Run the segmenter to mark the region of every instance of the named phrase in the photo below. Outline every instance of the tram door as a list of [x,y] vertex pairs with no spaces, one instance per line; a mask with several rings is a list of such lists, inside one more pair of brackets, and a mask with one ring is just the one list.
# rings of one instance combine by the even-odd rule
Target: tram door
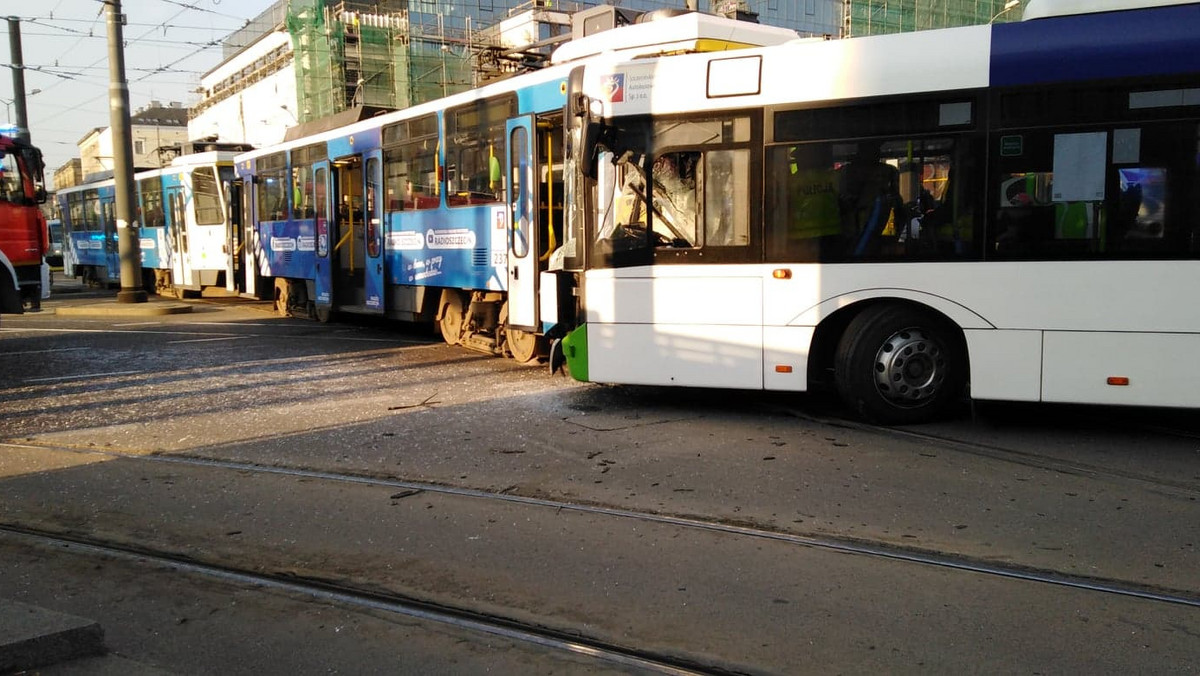
[[107,282],[120,282],[120,265],[119,236],[116,228],[114,196],[101,194],[100,199],[100,214],[103,230],[103,258],[107,273]]
[[506,194],[509,211],[509,223],[507,261],[508,275],[508,320],[510,328],[531,334],[538,331],[538,272],[537,267],[540,249],[537,205],[538,187],[536,159],[534,153],[534,124],[531,115],[508,120],[506,127],[508,137],[507,154],[509,180],[506,186]]
[[182,185],[178,183],[178,177],[174,175],[170,184],[165,185],[163,195],[166,227],[170,234],[169,238],[173,251],[170,257],[172,278],[172,283],[177,286],[188,286],[192,284],[187,221],[185,214],[186,210],[185,192]]
[[264,292],[261,279],[257,253],[260,246],[255,224],[253,183],[248,179],[239,179],[234,182],[239,198],[234,207],[238,210],[240,223],[242,228],[241,247],[238,253],[244,274],[244,286],[241,290],[246,297],[258,298],[260,292]]
[[318,318],[327,319],[332,309],[333,301],[333,261],[334,247],[332,226],[334,222],[334,212],[331,197],[334,188],[329,160],[322,160],[314,163],[316,252],[315,281],[315,295],[314,302]]
[[245,275],[245,267],[241,258],[242,251],[245,244],[242,238],[242,185],[240,181],[232,180],[225,180],[223,186],[226,197],[226,240],[225,249],[227,253],[226,263],[227,267],[226,282],[227,291],[241,293],[246,290]]
[[383,226],[384,222],[383,177],[382,150],[373,150],[367,154],[364,172],[363,206],[365,251],[364,284],[365,310],[371,313],[381,313],[385,312],[384,293]]

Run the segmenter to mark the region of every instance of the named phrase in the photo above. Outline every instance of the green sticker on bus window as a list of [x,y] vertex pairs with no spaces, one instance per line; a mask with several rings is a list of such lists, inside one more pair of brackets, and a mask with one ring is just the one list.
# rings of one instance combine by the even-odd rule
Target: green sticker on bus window
[[1000,140],[1000,156],[1007,157],[1021,156],[1023,153],[1023,136],[1017,135],[1011,136],[1003,136]]

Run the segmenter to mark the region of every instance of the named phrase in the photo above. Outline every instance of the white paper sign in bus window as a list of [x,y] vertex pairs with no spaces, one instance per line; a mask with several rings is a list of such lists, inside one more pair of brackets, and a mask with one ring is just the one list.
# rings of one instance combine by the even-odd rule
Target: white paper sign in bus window
[[1056,134],[1054,143],[1053,186],[1053,201],[1058,202],[1085,202],[1104,200],[1105,173],[1107,161],[1107,132],[1092,132],[1087,133]]

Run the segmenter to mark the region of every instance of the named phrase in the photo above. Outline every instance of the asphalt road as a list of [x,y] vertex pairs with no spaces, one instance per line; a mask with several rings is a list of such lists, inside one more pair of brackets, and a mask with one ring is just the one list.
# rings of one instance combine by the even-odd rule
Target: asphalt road
[[[894,432],[842,420],[836,407],[816,396],[585,385],[532,368],[442,345],[426,330],[377,322],[314,323],[274,317],[265,305],[229,299],[196,300],[188,314],[157,317],[57,316],[55,308],[96,301],[79,296],[48,301],[44,313],[5,318],[0,330],[0,570],[0,595],[100,620],[114,651],[172,673],[599,673],[643,670],[558,649],[189,568],[190,563],[400,597],[663,656],[702,670],[763,673],[892,672],[1195,672],[1200,664],[1200,438],[1189,416],[1172,412],[991,405],[943,423]],[[145,553],[143,558],[87,548],[80,542]]]

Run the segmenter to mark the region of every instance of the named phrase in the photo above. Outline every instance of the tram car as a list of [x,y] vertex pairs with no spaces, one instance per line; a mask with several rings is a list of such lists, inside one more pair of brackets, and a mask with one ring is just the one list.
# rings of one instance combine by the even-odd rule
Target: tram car
[[[143,287],[148,291],[177,296],[198,295],[205,287],[231,287],[234,283],[234,252],[239,242],[240,231],[229,216],[229,184],[233,177],[233,151],[209,151],[177,157],[169,167],[139,172],[134,177]],[[112,177],[57,191],[57,197],[62,217],[64,274],[93,285],[107,286],[120,284],[120,264],[115,208],[115,185]]]

